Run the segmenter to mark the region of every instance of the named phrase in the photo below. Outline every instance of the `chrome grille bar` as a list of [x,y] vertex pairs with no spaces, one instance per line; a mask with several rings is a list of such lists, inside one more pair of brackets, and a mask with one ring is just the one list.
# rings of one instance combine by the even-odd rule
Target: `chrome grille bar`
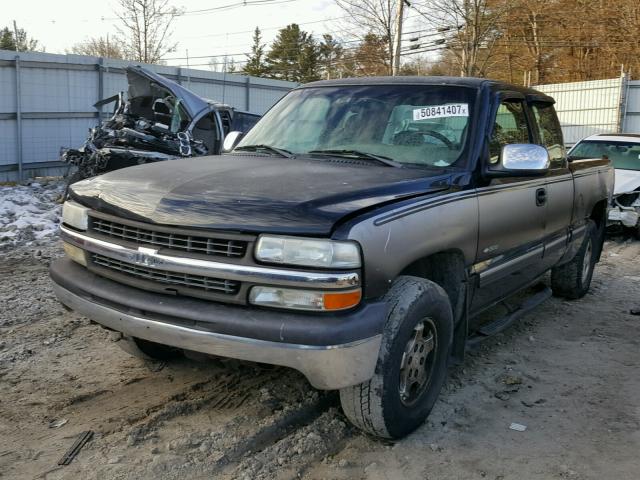
[[207,237],[173,232],[169,233],[157,230],[138,227],[96,217],[91,217],[89,230],[113,238],[144,245],[152,245],[157,247],[194,253],[240,258],[245,255],[247,246],[246,241]]
[[206,260],[165,255],[142,247],[135,249],[112,243],[73,230],[64,225],[61,228],[61,239],[89,252],[103,255],[109,258],[152,269],[232,280],[267,285],[331,289],[343,289],[360,285],[359,272],[345,272],[307,271],[279,268],[233,264]]
[[94,253],[91,258],[93,264],[134,278],[180,287],[185,287],[189,289],[196,289],[208,292],[214,292],[232,295],[237,293],[240,286],[239,282],[183,273],[178,273],[142,267]]

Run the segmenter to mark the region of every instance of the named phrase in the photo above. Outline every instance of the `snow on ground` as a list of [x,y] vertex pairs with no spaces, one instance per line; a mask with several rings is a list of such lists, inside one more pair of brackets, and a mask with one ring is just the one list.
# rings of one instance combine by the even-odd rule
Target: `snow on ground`
[[0,186],[0,251],[20,245],[34,245],[49,242],[57,236],[58,227],[61,211],[61,205],[59,201],[64,191],[64,184],[60,179],[45,178],[35,180],[25,185],[5,186]]

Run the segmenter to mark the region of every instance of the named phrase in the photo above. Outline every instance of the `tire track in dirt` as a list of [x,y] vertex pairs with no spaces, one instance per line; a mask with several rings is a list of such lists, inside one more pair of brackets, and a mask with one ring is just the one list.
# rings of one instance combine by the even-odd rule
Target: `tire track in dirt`
[[215,464],[211,473],[216,476],[229,475],[237,468],[241,460],[248,456],[257,454],[273,446],[296,431],[310,424],[332,407],[337,406],[335,395],[323,394],[317,401],[303,406],[287,414],[272,424],[259,430],[252,436],[236,444],[221,458]]
[[222,378],[196,383],[184,391],[174,395],[164,402],[156,407],[147,411],[147,415],[135,426],[129,435],[129,444],[137,444],[144,441],[149,434],[153,434],[164,423],[179,417],[183,418],[188,415],[192,415],[206,408],[217,411],[225,410],[230,411],[238,409],[252,397],[252,391],[260,389],[264,385],[273,381],[277,378],[275,374],[270,372],[255,378],[247,377],[247,372],[239,372],[223,373]]

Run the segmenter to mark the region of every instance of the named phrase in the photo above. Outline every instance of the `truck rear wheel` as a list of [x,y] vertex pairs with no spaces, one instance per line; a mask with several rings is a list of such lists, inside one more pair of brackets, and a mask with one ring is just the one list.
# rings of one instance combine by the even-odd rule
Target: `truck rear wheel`
[[400,438],[414,430],[422,424],[432,409],[446,378],[448,359],[453,339],[453,317],[449,298],[443,289],[434,282],[416,277],[404,276],[398,278],[386,297],[389,309],[375,374],[369,381],[339,390],[343,410],[352,423],[366,432],[383,438]]
[[598,236],[599,231],[593,221],[589,220],[586,226],[586,231],[583,243],[573,259],[569,262],[552,269],[551,278],[551,286],[554,294],[563,297],[570,299],[577,299],[583,297],[589,290],[598,253],[598,249],[600,244]]

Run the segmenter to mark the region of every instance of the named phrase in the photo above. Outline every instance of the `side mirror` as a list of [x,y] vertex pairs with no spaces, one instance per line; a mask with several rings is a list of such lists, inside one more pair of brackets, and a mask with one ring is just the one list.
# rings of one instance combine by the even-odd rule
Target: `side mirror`
[[550,159],[549,154],[546,148],[539,145],[531,144],[508,144],[503,147],[497,164],[488,166],[488,172],[490,176],[535,176],[547,174],[550,164]]
[[229,152],[233,150],[237,145],[244,135],[243,132],[237,131],[233,131],[228,133],[224,139],[223,146],[223,152]]

